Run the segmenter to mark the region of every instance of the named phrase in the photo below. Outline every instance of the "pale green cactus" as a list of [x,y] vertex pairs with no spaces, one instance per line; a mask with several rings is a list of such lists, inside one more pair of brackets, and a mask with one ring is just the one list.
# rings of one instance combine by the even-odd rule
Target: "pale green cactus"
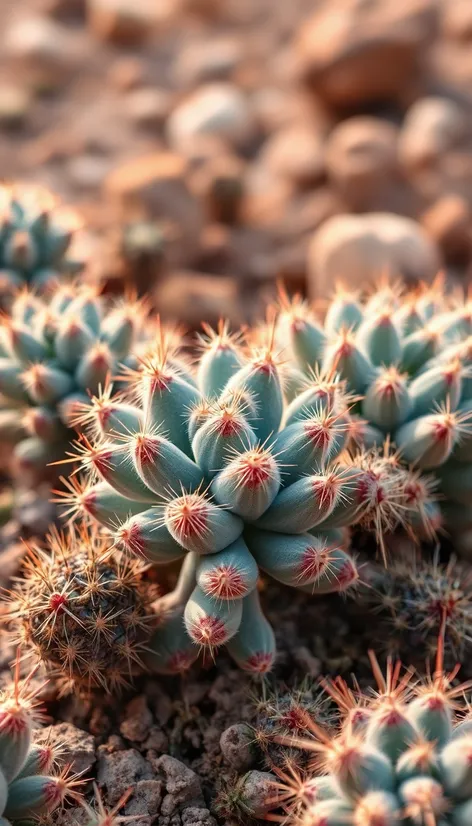
[[[15,455],[20,474],[31,473],[34,478],[45,473],[48,465],[64,457],[66,446],[73,434],[70,427],[79,424],[90,403],[90,396],[103,388],[108,395],[111,390],[110,378],[118,372],[119,365],[128,363],[137,345],[147,334],[146,318],[143,304],[125,301],[110,306],[94,289],[69,284],[57,287],[51,292],[47,301],[28,291],[20,292],[12,305],[10,314],[3,317],[0,329],[0,393],[3,399],[0,433],[4,440],[16,442]],[[113,412],[104,400],[99,415],[105,420],[110,416],[109,426],[114,427]]]
[[200,649],[208,653],[223,645],[242,668],[258,674],[271,668],[275,654],[274,634],[261,609],[257,585],[259,571],[314,595],[346,591],[357,582],[356,566],[348,553],[347,527],[358,522],[380,533],[422,513],[429,494],[419,504],[409,491],[414,478],[391,458],[374,452],[348,456],[351,402],[342,380],[309,379],[291,401],[286,398],[284,370],[273,345],[274,324],[262,331],[260,340],[243,348],[240,337],[232,337],[223,323],[215,333],[208,330],[200,360],[193,368],[181,361],[176,338],[161,334],[158,345],[130,376],[130,396],[114,405],[114,428],[105,427],[100,417],[101,399],[94,400],[89,418],[93,438],[81,438],[75,458],[90,475],[83,483],[68,480],[68,515],[89,516],[113,533],[117,546],[159,565],[184,559],[176,590],[155,605],[162,620],[151,645],[155,655],[147,657],[149,667],[166,672],[180,671],[192,663]]
[[84,263],[68,255],[74,235],[79,224],[78,217],[70,211],[60,207],[51,193],[45,189],[38,186],[11,186],[2,185],[0,191],[0,293],[3,300],[14,294],[18,289],[27,286],[37,291],[49,290],[56,286],[61,277],[75,274],[82,269]]
[[77,777],[70,774],[67,768],[60,773],[54,772],[58,752],[51,744],[32,745],[33,732],[39,718],[38,703],[31,682],[34,672],[25,680],[21,680],[19,674],[19,665],[20,659],[18,655],[13,686],[0,693],[0,826],[16,826],[30,819],[35,820],[41,816],[49,815],[62,804],[66,798],[81,799],[78,790],[80,783]]
[[[292,365],[292,374],[308,376],[321,369],[346,381],[348,390],[358,396],[352,411],[359,419],[352,437],[365,441],[367,448],[388,438],[397,449],[402,462],[434,477],[443,503],[442,514],[437,505],[435,517],[430,511],[431,521],[437,529],[443,524],[453,532],[472,527],[472,473],[470,469],[472,433],[472,302],[459,292],[447,291],[439,279],[432,287],[421,287],[409,293],[398,284],[383,284],[367,300],[339,289],[328,307],[324,319],[305,302],[296,297],[291,301],[283,294],[278,331],[279,340]],[[459,504],[467,510],[456,518]]]
[[415,680],[411,669],[402,674],[401,663],[389,662],[385,678],[372,654],[370,655],[378,690],[372,693],[352,692],[340,678],[325,682],[325,688],[339,708],[339,722],[325,725],[305,714],[304,733],[275,738],[279,742],[306,750],[313,758],[301,772],[289,757],[282,768],[272,767],[276,775],[267,798],[275,820],[281,817],[294,826],[430,826],[470,826],[472,814],[472,732],[470,711],[460,699],[471,684],[453,684],[457,669],[451,674],[444,673],[439,655],[434,677],[427,681]]

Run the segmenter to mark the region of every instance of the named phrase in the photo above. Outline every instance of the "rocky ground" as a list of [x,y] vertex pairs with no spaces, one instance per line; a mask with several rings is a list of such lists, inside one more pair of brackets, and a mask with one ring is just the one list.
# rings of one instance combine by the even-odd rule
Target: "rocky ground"
[[[256,316],[279,276],[292,288],[319,298],[339,275],[356,284],[386,268],[407,278],[432,278],[443,263],[452,276],[467,283],[472,253],[472,6],[469,0],[301,0],[275,3],[271,0],[132,0],[4,0],[0,5],[0,177],[46,184],[78,212],[88,229],[77,236],[80,250],[90,261],[87,276],[117,290],[129,282],[150,292],[163,317],[175,317],[192,327],[225,314],[238,323]],[[139,816],[136,826],[230,826],[234,819],[217,808],[220,787],[247,768],[265,769],[257,755],[239,766],[223,732],[232,724],[255,719],[254,700],[264,689],[237,671],[223,655],[214,665],[178,681],[142,679],[131,694],[115,705],[100,699],[48,702],[54,736],[64,742],[75,769],[97,780],[111,806],[130,786],[134,787],[124,813]],[[318,600],[266,583],[263,600],[278,637],[279,656],[271,685],[277,689],[331,672],[368,680],[367,649],[374,643],[371,614],[334,596]],[[28,494],[20,494],[17,518],[3,529],[0,584],[6,588],[24,550],[12,540],[44,532],[51,515]],[[85,822],[76,808],[55,819],[63,826]],[[12,651],[5,637],[1,660],[3,679]],[[382,213],[366,223],[364,213]]]
[[[408,278],[430,278],[443,261],[455,276],[466,277],[471,253],[470,220],[472,182],[471,12],[468,0],[371,0],[355,0],[277,3],[266,0],[169,0],[158,4],[145,0],[19,0],[1,4],[0,176],[43,182],[79,210],[90,230],[81,247],[91,254],[91,276],[115,284],[126,277],[154,290],[161,313],[194,324],[222,313],[239,320],[261,310],[254,296],[271,288],[276,276],[313,295],[325,293],[333,278],[348,275],[354,283],[388,265]],[[389,212],[367,226],[362,213]]]

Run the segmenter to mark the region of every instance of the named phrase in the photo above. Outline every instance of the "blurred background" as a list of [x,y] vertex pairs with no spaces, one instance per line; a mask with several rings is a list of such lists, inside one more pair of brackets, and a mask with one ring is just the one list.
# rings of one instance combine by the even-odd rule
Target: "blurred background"
[[472,248],[472,0],[0,0],[0,178],[44,184],[77,212],[86,230],[80,233],[81,250],[90,260],[87,277],[116,292],[131,284],[148,292],[165,318],[178,318],[191,326],[226,315],[236,322],[256,317],[278,279],[314,298],[324,298],[337,277],[357,287],[384,271],[410,279],[431,279],[442,266],[452,279],[468,282]]

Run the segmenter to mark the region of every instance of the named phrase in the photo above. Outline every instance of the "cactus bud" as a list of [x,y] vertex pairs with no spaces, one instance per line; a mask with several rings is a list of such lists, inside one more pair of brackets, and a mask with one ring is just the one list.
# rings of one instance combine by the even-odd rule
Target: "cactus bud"
[[225,549],[216,554],[207,555],[200,559],[197,569],[197,583],[205,594],[216,599],[230,600],[244,597],[255,589],[258,577],[258,570],[256,562],[243,539],[239,538]]
[[237,634],[230,639],[227,644],[228,653],[243,670],[252,674],[264,674],[271,671],[275,658],[276,651],[274,634],[262,611],[257,590],[254,590],[243,598],[242,618]]
[[192,593],[185,606],[184,615],[185,626],[190,637],[197,645],[211,649],[216,648],[228,642],[237,632],[241,622],[242,614],[242,599],[235,599],[227,601],[207,596],[198,585]]
[[163,523],[177,542],[188,551],[194,551],[199,554],[213,554],[221,551],[234,541],[241,535],[243,528],[243,523],[240,518],[215,504],[204,493],[198,492],[192,493],[186,493],[169,501],[164,510]]
[[279,490],[281,482],[280,470],[275,457],[270,450],[257,446],[252,449],[236,454],[232,460],[228,462],[221,472],[214,478],[211,489],[216,501],[249,522],[257,520],[270,506]]

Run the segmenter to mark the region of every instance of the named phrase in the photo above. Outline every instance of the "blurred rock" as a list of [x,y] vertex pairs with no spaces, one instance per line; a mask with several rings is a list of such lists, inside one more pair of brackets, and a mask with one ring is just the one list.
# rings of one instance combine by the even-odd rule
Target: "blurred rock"
[[274,133],[265,144],[259,156],[259,161],[262,166],[266,166],[274,175],[278,175],[288,179],[298,186],[311,186],[319,182],[323,178],[324,170],[324,161],[323,138],[317,133],[315,124],[305,122],[288,125]]
[[441,4],[441,25],[442,33],[448,38],[459,41],[468,42],[472,39],[472,5],[469,0],[453,0],[453,3],[448,0],[444,0]]
[[175,12],[175,0],[131,0],[88,0],[88,20],[92,33],[98,38],[115,44],[128,46],[141,44],[150,37],[157,26],[167,21]]
[[451,99],[436,97],[428,97],[417,101],[408,111],[399,137],[398,148],[400,161],[406,169],[411,170],[422,169],[433,164],[442,156],[461,144],[467,134],[469,126],[465,113],[460,105]]
[[435,17],[434,5],[428,0],[368,0],[337,0],[336,4],[329,0],[324,0],[312,16],[302,23],[295,43],[301,76],[313,91],[334,107],[347,108],[374,101],[401,99],[410,89],[418,74],[418,64],[421,52],[432,33]]
[[169,263],[173,266],[180,266],[190,263],[198,251],[200,235],[204,224],[203,209],[196,197],[190,192],[186,182],[186,162],[176,154],[166,153],[158,153],[144,156],[125,163],[112,171],[105,181],[104,190],[109,200],[117,209],[123,220],[132,221],[150,219],[168,222],[166,253]]
[[0,128],[16,128],[22,126],[28,118],[32,104],[32,99],[26,88],[12,84],[2,83],[0,86]]
[[315,234],[310,245],[308,259],[308,291],[312,298],[325,297],[330,294],[336,281],[340,279],[354,289],[363,288],[385,275],[404,278],[408,282],[431,281],[437,273],[441,263],[440,255],[434,243],[414,220],[387,213],[370,213],[362,216],[344,215],[335,216],[325,223]]
[[168,116],[172,105],[172,95],[167,90],[154,88],[138,88],[130,91],[126,97],[125,103],[126,113],[131,120],[139,126],[157,129],[162,127]]
[[236,37],[223,37],[202,40],[192,43],[185,49],[178,53],[172,76],[179,88],[186,89],[198,86],[204,83],[229,80],[242,60],[245,53],[244,42]]
[[192,179],[193,190],[204,200],[210,220],[219,223],[231,224],[238,220],[244,189],[244,164],[236,155],[227,155],[214,158],[199,168]]
[[246,315],[245,309],[241,305],[238,283],[234,277],[221,277],[188,271],[178,271],[160,281],[157,286],[154,293],[154,303],[159,309],[161,317],[165,320],[179,321],[193,329],[199,329],[203,320],[215,325],[221,317],[229,319],[235,326],[239,326]]
[[455,195],[445,195],[433,204],[422,216],[422,223],[427,232],[437,243],[442,250],[445,258],[449,263],[462,264],[470,260],[472,249],[472,215],[470,205],[465,198]]
[[366,210],[379,203],[379,199],[386,196],[397,171],[397,146],[398,130],[396,126],[378,118],[363,116],[350,118],[340,123],[333,131],[327,142],[325,159],[328,175],[342,199],[353,210]]
[[254,130],[254,123],[250,106],[244,94],[234,85],[227,83],[215,83],[202,86],[178,105],[167,120],[167,134],[170,144],[175,150],[180,151],[198,135],[213,135],[225,138],[232,144],[238,146],[245,144],[252,138]]
[[119,56],[111,65],[107,77],[112,86],[118,90],[123,92],[127,92],[140,86],[143,82],[145,74],[145,69],[144,62],[139,57],[133,56]]
[[20,76],[24,76],[32,87],[40,91],[48,91],[61,87],[76,69],[81,56],[82,40],[75,38],[67,28],[59,23],[45,17],[36,16],[20,17],[4,33],[3,50],[17,66]]

